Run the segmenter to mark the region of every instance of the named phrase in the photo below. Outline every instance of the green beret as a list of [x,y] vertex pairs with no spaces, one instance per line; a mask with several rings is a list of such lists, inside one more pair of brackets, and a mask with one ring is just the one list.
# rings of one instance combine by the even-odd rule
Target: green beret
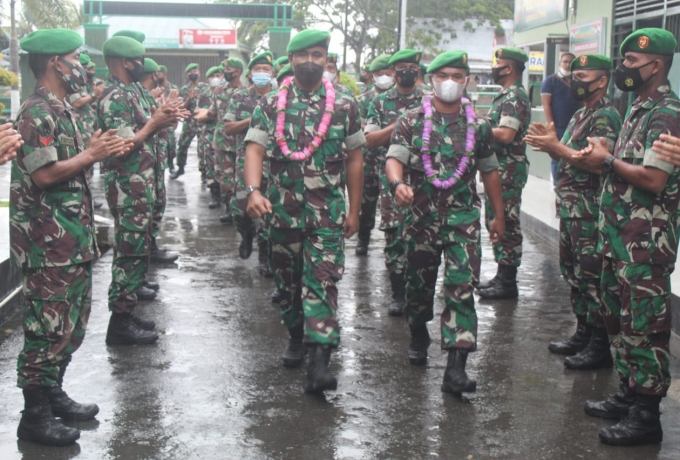
[[370,65],[367,63],[366,63],[362,66],[361,67],[361,71],[368,72],[370,72]]
[[315,46],[321,46],[327,49],[330,41],[330,33],[313,29],[305,29],[294,36],[290,41],[287,48],[287,52],[288,54],[303,50]]
[[87,64],[86,69],[95,69],[96,67],[96,66],[95,62],[91,61]]
[[432,74],[444,67],[449,67],[465,69],[469,72],[468,54],[464,51],[457,50],[455,51],[449,51],[439,54],[430,64],[426,70],[426,73]]
[[496,58],[505,59],[509,59],[514,60],[521,63],[526,63],[529,59],[527,55],[524,50],[518,48],[509,47],[496,50],[495,54]]
[[397,52],[393,54],[388,63],[391,66],[399,62],[410,63],[414,63],[418,64],[422,55],[421,51],[410,49],[405,49]]
[[289,63],[288,63],[278,72],[277,76],[277,80],[281,80],[283,78],[287,76],[293,76],[294,72],[291,64]]
[[244,63],[241,59],[237,58],[230,58],[223,61],[224,68],[228,67],[235,68],[243,70],[245,68],[245,64]]
[[284,66],[289,63],[289,59],[288,56],[280,56],[275,62],[275,67]]
[[428,66],[421,62],[420,64],[419,62],[419,67],[423,74],[427,74],[427,70]]
[[137,41],[131,38],[123,36],[116,37],[112,37],[105,42],[102,49],[104,57],[109,57],[135,59],[142,57],[145,53],[145,49],[143,45]]
[[270,51],[266,51],[256,56],[249,62],[248,66],[248,70],[251,70],[255,65],[260,64],[268,64],[273,66],[273,55]]
[[330,63],[337,64],[338,56],[338,54],[336,53],[328,53],[327,62],[328,63]]
[[613,65],[611,59],[605,56],[596,54],[585,54],[572,60],[570,67],[571,71],[578,70],[613,70]]
[[623,42],[620,47],[620,54],[624,57],[626,52],[635,52],[649,54],[663,55],[672,56],[675,52],[677,46],[677,42],[673,34],[667,30],[656,28],[644,28],[636,31],[629,35]]
[[391,54],[384,54],[379,56],[372,61],[369,67],[369,72],[376,72],[380,70],[386,69],[390,67],[389,62],[392,56]]
[[159,67],[157,63],[152,59],[148,58],[144,58],[144,62],[143,69],[145,73],[152,73],[157,72],[159,71]]
[[20,41],[20,48],[30,54],[57,55],[62,55],[67,54],[76,50],[83,44],[83,40],[81,36],[73,30],[56,28],[54,29],[43,29],[32,32]]
[[112,35],[112,37],[122,36],[131,38],[135,40],[140,43],[143,43],[145,39],[145,34],[141,32],[137,31],[129,30],[121,30]]
[[82,66],[84,66],[88,64],[91,60],[90,56],[88,54],[84,53],[80,53],[79,57],[79,61]]
[[167,67],[164,65],[159,65],[159,71],[162,72],[167,73]]
[[224,65],[220,65],[218,66],[218,70],[220,73],[224,73],[225,69]]
[[219,73],[220,71],[219,66],[214,66],[210,68],[209,68],[207,72],[206,73],[206,77],[209,77],[216,73]]
[[190,63],[187,67],[186,66],[185,73],[187,73],[195,69],[198,69],[199,67],[197,63]]

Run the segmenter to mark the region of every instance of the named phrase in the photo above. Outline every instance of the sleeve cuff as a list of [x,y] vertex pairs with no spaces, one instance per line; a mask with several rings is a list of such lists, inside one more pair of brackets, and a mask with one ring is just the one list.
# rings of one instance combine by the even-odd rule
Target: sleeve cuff
[[354,150],[361,147],[366,143],[364,134],[362,131],[358,131],[353,134],[345,138],[344,143],[345,141],[345,146],[346,150]]
[[499,164],[495,153],[493,153],[489,156],[484,158],[479,158],[477,161],[477,169],[481,172],[488,172],[499,169]]
[[510,128],[516,131],[518,131],[521,125],[521,122],[515,118],[507,116],[502,116],[499,122],[499,127],[505,127]]
[[657,153],[650,149],[646,149],[644,154],[643,165],[646,167],[652,167],[663,171],[670,175],[673,173],[676,167],[673,165],[664,161],[660,160]]
[[74,102],[84,97],[80,92],[76,93],[75,93],[68,96],[67,100],[70,105],[73,105]]
[[381,128],[377,125],[371,124],[367,124],[364,129],[364,133],[367,134],[381,130],[379,129]]
[[541,92],[540,95],[543,96],[552,96],[552,93]]
[[54,162],[58,161],[58,154],[56,148],[53,146],[47,146],[35,150],[25,157],[24,158],[24,165],[29,174],[31,174],[42,167]]
[[224,121],[230,122],[234,122],[237,121],[236,116],[234,113],[230,112],[227,112],[224,117]]
[[253,142],[258,144],[262,146],[266,149],[269,144],[269,134],[266,132],[256,128],[250,128],[245,136],[244,143]]
[[411,154],[408,148],[402,145],[396,144],[392,144],[389,148],[386,157],[389,158],[393,158],[397,160],[404,165],[408,165]]
[[118,127],[117,135],[124,139],[132,139],[135,137],[135,133],[131,126],[124,126],[119,128]]

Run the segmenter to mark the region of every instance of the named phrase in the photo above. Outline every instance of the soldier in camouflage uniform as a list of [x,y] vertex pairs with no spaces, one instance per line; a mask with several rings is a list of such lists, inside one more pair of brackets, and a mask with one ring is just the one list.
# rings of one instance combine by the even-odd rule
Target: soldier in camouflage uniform
[[606,96],[611,74],[612,64],[610,59],[599,55],[582,55],[571,62],[572,77],[571,82],[572,94],[577,101],[584,103],[584,107],[577,111],[568,125],[561,143],[558,138],[554,124],[547,126],[535,122],[530,128],[525,140],[534,148],[548,153],[553,159],[558,161],[557,186],[557,215],[560,219],[560,266],[562,274],[571,287],[571,305],[577,320],[577,328],[575,334],[563,341],[549,343],[549,350],[554,353],[569,356],[565,360],[565,366],[570,369],[589,370],[613,366],[607,332],[600,312],[601,306],[600,284],[602,257],[597,250],[598,238],[597,222],[602,184],[602,177],[598,173],[580,169],[573,164],[572,155],[588,145],[587,138],[605,139],[609,149],[613,149],[621,127],[621,118]]
[[[488,116],[494,128],[494,149],[500,166],[499,171],[503,188],[503,195],[505,215],[505,233],[499,242],[493,244],[494,257],[498,265],[496,276],[489,282],[479,286],[479,296],[488,299],[497,299],[516,298],[518,294],[516,278],[518,268],[521,263],[523,237],[520,225],[521,193],[527,181],[529,163],[526,155],[524,137],[530,124],[531,110],[529,98],[521,82],[522,76],[528,57],[525,52],[517,48],[501,48],[496,51],[497,65],[493,69],[494,81],[503,86],[503,90],[496,96],[489,111]],[[485,199],[485,216],[487,228],[494,215],[489,201]]]
[[[169,169],[170,173],[174,172],[174,160],[176,156],[177,148],[177,143],[175,133],[176,126],[172,126],[166,129],[168,133],[167,154],[167,169]],[[164,88],[164,92],[163,97],[168,98],[172,90],[178,90],[179,88],[174,84],[167,80],[167,67],[163,65],[159,65],[159,72],[157,72],[157,78],[158,86]]]
[[[356,255],[367,255],[371,231],[375,225],[375,218],[380,191],[380,169],[382,162],[378,149],[363,148],[364,164],[364,183],[357,245],[355,249]],[[362,120],[362,129],[366,126],[370,103],[379,95],[390,89],[394,84],[394,71],[389,64],[390,54],[380,56],[373,61],[369,68],[377,82],[359,96],[358,104]]]
[[[200,118],[196,114],[196,119],[199,124],[200,133],[199,138],[199,148],[203,153],[203,161],[205,176],[205,183],[211,193],[211,200],[208,205],[209,209],[216,209],[220,207],[220,200],[219,185],[215,179],[215,151],[213,148],[213,144],[217,123],[214,118]],[[224,68],[221,66],[213,66],[205,73],[210,87],[210,100],[207,108],[197,109],[197,114],[202,113],[203,110],[210,110],[215,99],[215,91],[222,86]]]
[[111,345],[144,344],[155,342],[158,337],[153,331],[153,322],[142,320],[133,314],[137,301],[136,291],[143,285],[148,266],[151,247],[153,214],[156,197],[156,177],[155,134],[176,123],[181,103],[179,99],[168,100],[152,114],[150,106],[142,96],[141,87],[138,83],[145,75],[142,61],[145,50],[142,44],[126,36],[116,36],[104,43],[103,49],[110,75],[105,88],[100,96],[98,114],[100,126],[109,129],[118,129],[119,135],[133,140],[133,152],[125,157],[106,160],[105,190],[110,211],[114,218],[115,232],[114,255],[112,267],[112,280],[109,290],[109,308],[112,313],[108,328],[106,342]]
[[587,401],[585,411],[592,416],[615,419],[626,417],[615,425],[601,429],[599,435],[601,442],[616,445],[630,445],[662,442],[663,434],[660,419],[659,405],[670,384],[669,361],[669,343],[671,331],[671,293],[670,276],[676,263],[678,242],[677,237],[680,169],[660,159],[653,147],[662,134],[680,136],[680,100],[672,91],[668,77],[677,43],[672,33],[661,29],[638,29],[624,40],[620,49],[625,61],[615,71],[615,84],[621,91],[634,91],[638,96],[627,115],[612,154],[606,144],[593,139],[577,158],[586,167],[606,173],[600,207],[599,224],[600,237],[598,248],[604,259],[601,280],[602,312],[610,340],[615,349],[616,367],[621,380],[618,392],[603,401]]
[[129,151],[130,145],[112,131],[102,134],[100,130],[92,134],[90,144],[85,149],[74,109],[68,103],[67,95],[76,94],[86,82],[85,72],[79,63],[77,50],[82,44],[82,38],[75,32],[64,28],[35,31],[21,40],[21,48],[28,53],[29,66],[38,82],[35,91],[23,104],[17,116],[17,130],[25,142],[12,166],[10,193],[10,243],[12,264],[23,271],[23,317],[24,345],[18,359],[18,386],[23,389],[25,407],[17,432],[19,439],[50,445],[66,445],[76,441],[81,433],[77,429],[64,426],[55,416],[68,420],[91,420],[100,410],[93,404],[79,404],[69,398],[62,388],[64,376],[72,355],[82,345],[91,307],[92,279],[92,263],[100,255],[96,243],[91,194],[86,171],[93,164],[114,155],[121,155]]
[[353,91],[348,88],[340,83],[340,72],[337,67],[338,53],[328,53],[328,56],[323,75],[323,78],[329,79],[333,84],[335,90],[354,97]]
[[[313,392],[336,389],[337,381],[328,368],[332,348],[339,345],[340,333],[336,316],[338,292],[336,284],[344,272],[344,239],[357,232],[361,197],[363,168],[361,151],[364,141],[358,108],[352,97],[333,91],[330,80],[322,79],[330,35],[326,32],[307,29],[292,37],[287,49],[295,74],[289,85],[269,94],[254,111],[246,138],[245,182],[248,193],[248,212],[254,220],[267,215],[270,221],[270,240],[272,245],[274,278],[278,288],[286,293],[280,305],[283,322],[289,330],[290,343],[283,357],[283,366],[296,367],[303,362],[303,334],[309,353],[306,391]],[[321,140],[316,137],[328,99],[334,94],[333,110],[327,131]],[[265,199],[260,190],[265,154],[270,165],[270,182]],[[319,146],[305,159],[293,157],[311,145],[313,139]],[[278,121],[277,101],[286,95],[283,120]],[[345,209],[345,185],[349,194],[349,213]],[[291,150],[298,152],[285,154],[276,139]]]
[[96,107],[97,98],[102,89],[103,82],[95,78],[95,70],[89,68],[90,64],[94,67],[95,64],[91,62],[86,54],[81,54],[80,62],[86,71],[86,83],[79,92],[69,95],[68,102],[75,108],[78,115],[78,121],[80,124],[80,130],[83,135],[83,141],[86,146],[89,142],[90,136],[97,130]]
[[[232,94],[225,115],[225,134],[232,137],[234,141],[230,147],[236,151],[235,160],[235,175],[236,179],[234,193],[231,206],[235,225],[242,238],[239,248],[239,254],[242,259],[248,259],[252,252],[253,239],[257,234],[258,242],[258,255],[259,271],[262,276],[269,277],[273,276],[269,266],[269,243],[268,233],[264,219],[253,220],[246,212],[248,200],[244,176],[245,158],[245,149],[244,138],[249,127],[253,112],[264,96],[271,91],[272,64],[273,56],[271,52],[264,52],[254,57],[248,64],[248,77],[253,83],[252,87],[239,90]],[[261,185],[262,190],[267,190],[269,171],[268,164],[264,164]]]
[[398,117],[413,109],[418,108],[425,93],[415,85],[421,53],[415,50],[406,49],[395,53],[388,62],[396,76],[396,85],[375,98],[369,105],[364,132],[366,133],[366,147],[375,152],[376,158],[370,161],[380,161],[380,195],[381,217],[380,230],[385,231],[385,263],[389,273],[392,293],[392,301],[388,309],[389,316],[401,316],[405,303],[404,265],[405,261],[402,233],[406,209],[397,205],[389,189],[389,185],[384,172],[385,158],[394,126]]

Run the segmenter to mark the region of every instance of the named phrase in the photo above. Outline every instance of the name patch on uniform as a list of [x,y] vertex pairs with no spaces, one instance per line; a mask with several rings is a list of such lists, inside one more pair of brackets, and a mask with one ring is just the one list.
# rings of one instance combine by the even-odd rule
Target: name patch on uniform
[[75,147],[75,142],[73,137],[69,137],[63,134],[59,136],[59,142],[62,146],[71,147]]

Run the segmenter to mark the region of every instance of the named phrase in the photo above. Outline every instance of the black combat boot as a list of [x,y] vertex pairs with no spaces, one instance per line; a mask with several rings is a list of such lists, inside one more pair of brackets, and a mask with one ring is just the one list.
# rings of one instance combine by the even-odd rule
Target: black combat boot
[[185,166],[182,166],[178,165],[176,170],[171,174],[170,173],[170,178],[174,180],[175,179],[176,179],[182,175],[185,174],[184,167]]
[[175,166],[173,161],[169,161],[168,165],[168,169],[170,173],[171,174],[175,172]]
[[204,186],[207,182],[207,174],[205,170],[202,170],[201,173],[201,182]]
[[22,412],[22,416],[17,431],[17,436],[20,440],[36,442],[43,445],[54,446],[64,446],[74,443],[80,436],[80,431],[74,428],[65,426],[60,420],[56,419],[53,413],[48,396],[48,388],[44,387],[39,387],[35,388],[27,388],[23,389],[23,393],[25,402],[25,408]]
[[392,300],[388,308],[388,315],[397,317],[402,316],[406,304],[405,297],[405,282],[403,274],[390,273],[390,279],[392,294]]
[[232,225],[233,225],[233,217],[231,207],[231,199],[228,195],[224,200],[225,202],[225,214],[224,214],[219,218],[220,222],[225,224]]
[[458,395],[463,392],[476,392],[476,381],[469,379],[465,370],[468,354],[468,350],[464,349],[450,349],[448,353],[448,359],[442,386],[441,391]]
[[140,328],[146,331],[154,331],[155,329],[155,322],[151,320],[146,320],[137,316],[131,313],[130,317],[130,321]]
[[627,416],[630,408],[635,404],[635,393],[630,387],[627,379],[622,379],[620,383],[619,387],[616,393],[601,401],[591,400],[586,401],[584,407],[585,413],[591,416],[599,418],[620,420]]
[[150,262],[155,263],[173,263],[178,259],[178,255],[168,251],[165,249],[158,246],[155,238],[152,237],[150,245]]
[[497,265],[497,271],[495,276],[487,282],[478,284],[476,289],[487,289],[493,286],[499,282],[500,274],[501,270],[500,265]]
[[358,234],[358,239],[357,244],[355,250],[355,254],[359,256],[363,256],[367,255],[368,251],[368,247],[370,240],[371,229],[363,228],[360,227]]
[[284,299],[286,295],[284,291],[282,291],[277,288],[275,288],[271,295],[271,303],[274,304],[278,304]]
[[591,337],[592,332],[592,328],[586,324],[586,315],[577,315],[577,323],[576,332],[570,337],[562,341],[557,341],[549,342],[548,348],[551,353],[561,355],[572,356],[580,352],[587,347]]
[[613,426],[601,428],[599,432],[600,441],[606,444],[618,446],[629,446],[661,443],[663,439],[663,432],[660,420],[660,412],[659,407],[662,397],[638,394],[635,397],[635,403],[630,409],[627,417]]
[[260,240],[258,243],[258,261],[259,267],[258,267],[260,275],[264,277],[269,278],[274,277],[270,269],[269,260],[269,246],[268,241],[264,240]]
[[299,367],[302,365],[304,358],[304,346],[303,342],[304,332],[304,325],[301,321],[300,325],[288,329],[290,338],[288,346],[282,356],[282,363],[284,367],[294,368]]
[[428,357],[428,349],[431,342],[426,323],[418,326],[410,326],[411,335],[411,339],[408,354],[410,364],[415,365],[426,365]]
[[221,206],[220,193],[219,185],[217,184],[213,184],[210,186],[211,200],[208,205],[209,209],[216,209],[220,207]]
[[145,280],[143,284],[144,287],[151,290],[156,291],[157,291],[160,289],[160,285],[158,283],[146,280]]
[[305,391],[309,393],[314,393],[337,389],[337,380],[331,373],[329,368],[331,349],[330,345],[312,344],[308,346],[310,359],[307,371],[307,383]]
[[130,314],[120,314],[112,313],[107,331],[106,342],[107,345],[138,345],[155,343],[158,339],[158,335],[155,332],[143,330],[132,321]]
[[94,209],[98,209],[102,207],[103,206],[103,202],[96,199],[93,199],[93,207]]
[[57,382],[58,386],[47,388],[47,394],[54,417],[61,417],[63,420],[76,421],[85,421],[94,419],[99,411],[99,407],[95,404],[80,404],[71,399],[63,389],[63,381],[66,369],[66,365],[60,365],[59,376]]
[[142,301],[148,301],[153,300],[156,298],[157,292],[142,285],[141,287],[137,289],[136,293],[137,297],[137,300]]
[[244,260],[249,258],[252,253],[253,247],[253,240],[255,236],[255,226],[251,219],[242,216],[235,217],[235,219],[237,230],[241,236],[241,241],[239,245],[239,257]]
[[516,278],[517,272],[517,267],[504,265],[499,265],[499,278],[495,285],[493,285],[485,289],[479,289],[478,293],[481,298],[490,300],[495,299],[514,299],[518,297],[518,291]]
[[605,328],[601,328],[593,327],[590,341],[587,347],[577,354],[566,358],[564,362],[565,366],[569,369],[576,370],[593,370],[613,367],[613,361],[610,348],[609,338]]

